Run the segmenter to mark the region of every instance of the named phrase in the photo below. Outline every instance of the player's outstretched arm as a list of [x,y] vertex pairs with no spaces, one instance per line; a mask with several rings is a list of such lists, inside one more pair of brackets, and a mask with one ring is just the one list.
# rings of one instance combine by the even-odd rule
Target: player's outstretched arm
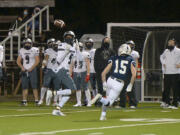
[[85,59],[87,71],[87,75],[90,75],[90,59],[88,58]]
[[112,62],[108,64],[104,70],[101,75],[102,76],[103,88],[104,91],[107,91],[107,87],[106,78],[107,73],[111,70],[112,64]]
[[127,92],[131,92],[134,82],[136,78],[136,70],[135,66],[131,63],[131,75],[132,73],[131,79],[129,85],[128,85],[126,90]]
[[133,84],[134,84],[134,82],[136,78],[136,69],[132,63],[131,64],[131,71],[132,75],[130,83]]
[[90,59],[88,58],[85,59],[86,64],[87,72],[85,80],[87,83],[90,79]]
[[74,60],[73,60],[70,65],[69,72],[71,77],[73,77],[73,75],[74,63],[75,63]]
[[102,79],[102,82],[106,82],[106,77],[107,73],[111,70],[112,64],[112,62],[108,64],[104,70],[101,75]]

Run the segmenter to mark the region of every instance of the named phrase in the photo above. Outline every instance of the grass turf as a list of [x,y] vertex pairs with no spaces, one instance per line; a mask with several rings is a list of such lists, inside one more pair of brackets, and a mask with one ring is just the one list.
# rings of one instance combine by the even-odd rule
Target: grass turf
[[[109,108],[107,114],[107,121],[98,121],[101,113],[101,108],[93,107],[89,108],[85,107],[74,108],[71,104],[66,105],[62,110],[67,116],[63,117],[59,116],[52,116],[51,113],[54,107],[49,107],[43,106],[39,107],[35,107],[34,104],[30,104],[26,107],[20,107],[17,102],[2,102],[0,105],[0,135],[36,135],[45,134],[68,135],[178,135],[180,126],[180,110],[161,109],[157,103],[151,104],[148,103],[140,104],[138,108],[134,110],[130,109],[121,109]],[[128,121],[122,121],[122,119],[133,119]],[[136,119],[140,120],[142,121],[136,121]]]

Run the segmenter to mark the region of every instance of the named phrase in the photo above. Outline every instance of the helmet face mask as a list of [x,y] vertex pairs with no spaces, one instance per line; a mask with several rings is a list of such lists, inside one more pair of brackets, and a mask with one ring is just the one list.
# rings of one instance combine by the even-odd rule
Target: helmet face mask
[[27,50],[30,50],[32,47],[32,40],[28,38],[24,40],[23,41],[23,45],[24,47],[23,48]]
[[58,50],[58,43],[57,42],[52,45],[52,49],[57,52]]
[[85,45],[86,49],[90,50],[91,49],[93,48],[94,43],[93,39],[89,38],[87,38],[85,42]]
[[73,45],[75,37],[75,36],[74,32],[70,31],[66,31],[68,32],[65,32],[63,38],[64,36],[64,42],[69,43],[67,44]]
[[135,44],[133,40],[130,40],[125,43],[129,45],[130,45],[131,49],[134,50],[135,48]]
[[48,40],[47,43],[48,48],[52,48],[53,44],[55,44],[55,40],[56,39],[52,38]]
[[131,53],[131,47],[127,44],[123,44],[119,47],[118,52],[119,57],[121,55],[130,55]]

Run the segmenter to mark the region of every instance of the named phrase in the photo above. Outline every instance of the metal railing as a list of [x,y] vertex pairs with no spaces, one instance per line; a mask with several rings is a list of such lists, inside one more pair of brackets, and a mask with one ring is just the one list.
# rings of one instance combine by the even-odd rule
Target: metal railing
[[5,67],[5,62],[6,60],[5,55],[6,45],[9,40],[10,42],[10,59],[8,60],[12,61],[14,60],[13,57],[13,41],[14,43],[13,37],[16,36],[18,37],[18,53],[21,47],[21,39],[22,35],[21,34],[23,29],[24,31],[25,37],[28,37],[28,27],[29,23],[32,23],[32,27],[31,29],[32,33],[31,37],[32,35],[32,40],[34,43],[35,39],[35,20],[38,16],[39,18],[39,34],[43,33],[42,32],[43,27],[42,26],[42,15],[45,11],[46,15],[46,30],[49,31],[49,6],[45,6],[44,8],[39,11],[39,12],[35,14],[28,20],[18,28],[13,31],[12,34],[11,34],[3,40],[0,44],[3,45],[4,49],[4,55],[3,64]]

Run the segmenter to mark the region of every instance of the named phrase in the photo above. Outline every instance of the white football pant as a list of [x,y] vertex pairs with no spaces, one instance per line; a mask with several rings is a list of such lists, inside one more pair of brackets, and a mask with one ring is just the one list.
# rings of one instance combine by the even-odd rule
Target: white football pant
[[122,91],[124,84],[123,80],[122,82],[116,81],[118,80],[112,79],[110,76],[107,81],[107,88],[108,86],[107,95],[107,96],[108,101],[109,99],[110,107],[114,102],[119,96],[121,91]]

